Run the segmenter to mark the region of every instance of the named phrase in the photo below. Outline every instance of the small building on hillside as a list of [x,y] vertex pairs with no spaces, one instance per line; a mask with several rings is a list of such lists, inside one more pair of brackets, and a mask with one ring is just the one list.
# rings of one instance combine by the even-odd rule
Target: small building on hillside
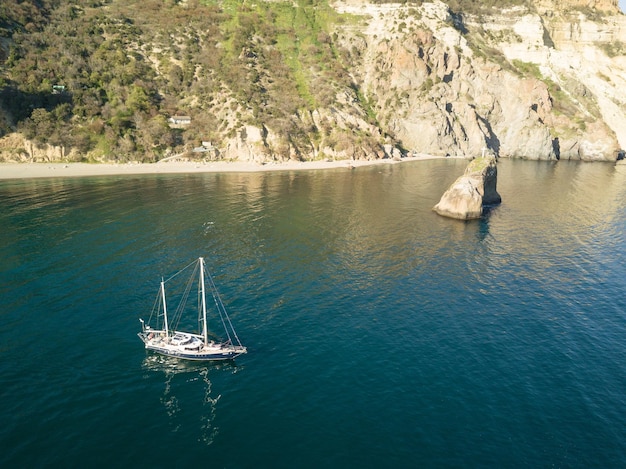
[[218,150],[216,149],[210,141],[201,141],[201,146],[197,147],[194,147],[192,151],[197,153],[206,152],[214,152]]
[[171,116],[168,120],[169,123],[171,127],[184,127],[190,125],[191,121],[191,117],[189,116]]

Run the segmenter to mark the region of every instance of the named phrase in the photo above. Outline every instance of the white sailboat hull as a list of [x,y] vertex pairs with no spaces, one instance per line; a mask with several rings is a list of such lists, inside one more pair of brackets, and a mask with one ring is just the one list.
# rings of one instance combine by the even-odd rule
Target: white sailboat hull
[[[233,327],[210,274],[205,274],[204,259],[200,257],[197,262],[190,264],[167,280],[162,280],[155,305],[147,323],[140,319],[142,330],[137,334],[144,343],[146,349],[167,356],[190,360],[226,360],[233,359],[248,352],[241,343]],[[192,287],[192,281],[198,272],[198,291],[199,302],[198,327],[202,334],[175,330],[169,327],[170,323],[165,292],[165,284],[194,265],[193,272],[184,292],[181,296],[181,302],[176,310],[173,322],[177,324]],[[207,309],[205,281],[208,282],[227,340],[220,342],[210,340],[207,328]],[[150,319],[156,317],[156,326],[150,326]],[[158,321],[162,316],[162,326]]]
[[203,343],[202,337],[194,334],[177,332],[172,336],[166,337],[164,331],[154,331],[149,330],[137,334],[144,343],[147,350],[151,350],[160,354],[190,360],[226,360],[233,359],[247,352],[246,347],[224,343],[218,343],[211,341],[206,344]]

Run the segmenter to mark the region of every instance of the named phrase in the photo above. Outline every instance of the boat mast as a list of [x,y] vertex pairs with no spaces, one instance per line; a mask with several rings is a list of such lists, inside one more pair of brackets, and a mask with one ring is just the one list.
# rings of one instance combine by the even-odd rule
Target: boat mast
[[203,323],[203,330],[202,334],[204,339],[204,344],[207,345],[208,341],[207,321],[206,306],[205,284],[204,277],[204,261],[202,257],[199,258],[200,268],[200,275],[201,285],[202,301]]
[[164,283],[163,279],[162,278],[161,285],[161,291],[163,306],[164,317],[165,335],[167,338],[168,334],[168,321],[167,312],[166,301]]

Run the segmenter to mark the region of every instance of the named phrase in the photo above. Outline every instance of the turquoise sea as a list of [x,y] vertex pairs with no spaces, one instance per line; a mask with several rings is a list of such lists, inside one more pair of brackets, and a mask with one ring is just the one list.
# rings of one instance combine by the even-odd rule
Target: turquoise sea
[[[600,163],[499,161],[498,189],[504,202],[479,221],[463,222],[440,217],[430,210],[468,162],[461,160],[434,160],[353,169],[259,173],[120,176],[0,181],[0,467],[210,467],[215,468],[626,467],[626,167]],[[248,355],[220,364],[185,363],[147,353],[136,334],[151,308],[162,276],[173,272],[204,255]]]

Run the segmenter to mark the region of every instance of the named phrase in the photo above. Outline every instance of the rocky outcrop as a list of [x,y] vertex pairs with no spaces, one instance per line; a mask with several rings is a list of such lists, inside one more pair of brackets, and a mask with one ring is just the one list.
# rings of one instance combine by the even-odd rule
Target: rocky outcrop
[[485,207],[501,203],[501,198],[496,189],[497,181],[497,171],[496,160],[491,157],[483,157],[472,160],[461,177],[457,179],[443,195],[438,204],[434,206],[433,210],[442,216],[465,220],[478,218],[483,215]]
[[31,141],[25,138],[19,133],[12,133],[0,138],[0,162],[29,162],[80,161],[81,157],[75,150],[68,153],[65,147],[61,146],[53,146],[48,144],[38,145]]

